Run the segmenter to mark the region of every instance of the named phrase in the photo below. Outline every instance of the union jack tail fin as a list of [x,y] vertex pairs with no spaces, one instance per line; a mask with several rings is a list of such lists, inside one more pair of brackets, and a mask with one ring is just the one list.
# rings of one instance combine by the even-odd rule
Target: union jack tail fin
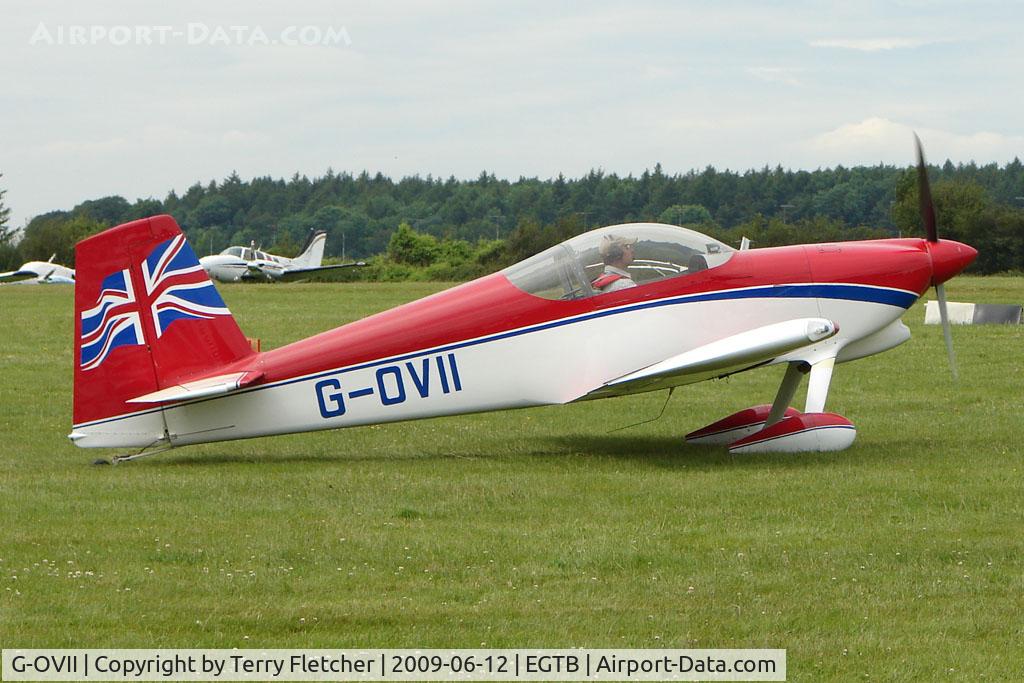
[[165,432],[160,404],[141,405],[131,399],[230,370],[236,364],[254,353],[172,216],[162,215],[130,222],[105,231],[76,244],[76,257],[73,438],[79,446],[133,446],[159,439]]

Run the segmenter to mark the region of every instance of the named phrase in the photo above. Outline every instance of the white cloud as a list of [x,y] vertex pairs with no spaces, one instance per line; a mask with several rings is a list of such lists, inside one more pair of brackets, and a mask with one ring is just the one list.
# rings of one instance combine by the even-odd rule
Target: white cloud
[[967,162],[972,160],[979,163],[1006,162],[1019,155],[1024,145],[1024,135],[1007,135],[986,131],[963,133],[921,127],[917,128],[881,117],[871,117],[856,123],[847,124],[813,137],[808,144],[813,151],[826,154],[847,164],[887,162],[902,165],[913,161],[913,135],[915,131],[921,139],[926,155],[933,162],[941,163],[945,159]]
[[797,87],[802,85],[796,74],[802,70],[786,67],[749,67],[744,70],[756,78],[769,83],[780,83],[785,85]]
[[645,80],[666,80],[674,78],[678,76],[677,70],[658,65],[646,65],[643,70],[643,76]]
[[810,41],[809,45],[813,47],[836,48],[870,52],[893,50],[898,49],[912,49],[939,42],[912,38],[883,37],[881,38],[853,39],[822,39]]
[[221,140],[225,145],[254,146],[267,144],[272,138],[262,133],[233,129],[227,131],[221,136]]
[[911,129],[906,125],[894,122],[884,118],[872,117],[856,123],[846,124],[828,132],[817,135],[813,140],[813,146],[819,149],[841,154],[853,150],[869,147],[888,147],[901,140],[905,140],[910,137]]
[[123,134],[103,139],[58,139],[46,142],[34,148],[34,153],[58,159],[66,159],[70,157],[94,157],[100,155],[116,155],[120,157],[135,157],[154,154],[168,154],[173,150],[187,149],[193,151],[219,145],[227,146],[264,144],[269,138],[262,133],[232,129],[221,132],[209,131],[198,132],[184,128],[165,125],[147,125],[136,129],[126,130]]

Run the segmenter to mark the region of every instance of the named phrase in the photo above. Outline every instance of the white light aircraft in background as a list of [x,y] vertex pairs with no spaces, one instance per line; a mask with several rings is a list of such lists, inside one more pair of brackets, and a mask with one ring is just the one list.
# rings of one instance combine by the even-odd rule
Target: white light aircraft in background
[[56,257],[55,253],[47,262],[33,261],[25,263],[16,271],[0,273],[0,284],[75,284],[75,270],[53,262]]
[[366,265],[362,262],[332,265],[322,265],[324,250],[327,236],[325,231],[316,231],[310,237],[301,254],[293,259],[268,253],[255,247],[254,242],[250,247],[232,246],[218,254],[201,257],[200,264],[210,277],[222,282],[236,282],[246,280],[268,280],[272,281],[304,279],[315,275],[319,277],[326,273],[352,267]]

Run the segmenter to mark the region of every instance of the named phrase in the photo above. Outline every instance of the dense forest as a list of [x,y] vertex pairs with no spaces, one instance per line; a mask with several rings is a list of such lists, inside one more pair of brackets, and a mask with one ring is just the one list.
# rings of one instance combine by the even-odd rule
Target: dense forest
[[[914,169],[886,165],[806,171],[767,167],[740,173],[712,168],[668,176],[659,165],[637,177],[593,171],[579,178],[504,180],[485,172],[473,181],[414,176],[395,180],[379,175],[328,172],[314,179],[296,174],[289,180],[260,177],[245,182],[234,172],[222,181],[193,185],[185,193],[130,202],[119,196],[87,200],[72,208],[37,215],[18,234],[5,224],[7,214],[0,192],[0,269],[15,267],[25,260],[50,258],[73,266],[73,243],[108,226],[161,212],[174,215],[200,254],[220,251],[228,245],[255,242],[276,253],[295,254],[312,228],[328,231],[327,255],[336,259],[372,259],[375,267],[363,270],[359,277],[464,279],[497,269],[588,228],[624,222],[653,221],[690,226],[736,245],[746,235],[758,246],[920,234]],[[929,168],[942,236],[971,243],[981,252],[972,272],[986,273],[1024,270],[1024,165],[1017,159],[1004,166],[947,163]]]

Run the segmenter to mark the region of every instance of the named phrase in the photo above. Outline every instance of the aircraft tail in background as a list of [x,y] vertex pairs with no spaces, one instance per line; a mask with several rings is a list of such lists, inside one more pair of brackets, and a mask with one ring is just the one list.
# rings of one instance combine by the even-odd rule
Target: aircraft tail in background
[[291,260],[290,267],[300,269],[319,268],[322,264],[327,234],[323,230],[313,232],[300,255]]

